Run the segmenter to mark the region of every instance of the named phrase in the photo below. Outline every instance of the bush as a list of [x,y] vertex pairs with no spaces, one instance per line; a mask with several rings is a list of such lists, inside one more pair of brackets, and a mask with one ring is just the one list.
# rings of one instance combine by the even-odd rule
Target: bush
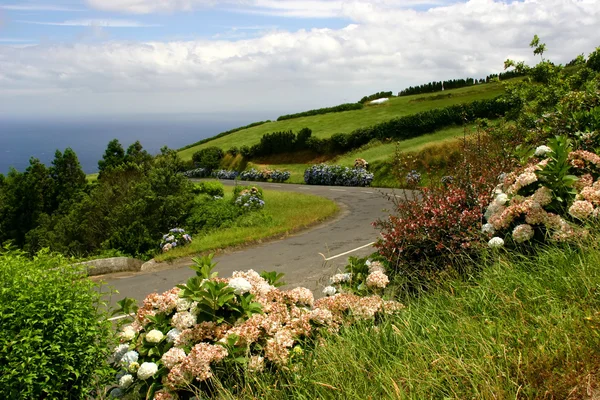
[[388,98],[393,96],[392,91],[388,91],[390,92],[378,92],[374,94],[368,96],[364,96],[358,103],[363,104],[370,101],[382,98]]
[[363,103],[346,103],[337,106],[325,108],[315,109],[299,113],[284,115],[278,117],[277,121],[279,121],[297,118],[324,114],[337,112],[341,112],[354,110],[358,110],[363,108]]
[[597,72],[600,72],[600,47],[599,47],[595,49],[595,51],[590,54],[587,61],[587,67]]
[[261,181],[268,181],[269,179],[275,182],[284,182],[290,178],[290,173],[287,171],[271,170],[257,170],[253,168],[251,170],[245,171],[240,174],[240,180]]
[[211,176],[218,179],[231,180],[235,180],[239,174],[237,171],[225,170],[221,169],[221,170],[212,171]]
[[224,156],[224,151],[220,148],[215,146],[211,146],[200,150],[193,154],[192,159],[196,166],[209,170],[213,170],[219,167],[220,162]]
[[191,232],[198,233],[204,230],[210,230],[225,226],[231,225],[241,214],[240,209],[230,202],[223,199],[217,199],[206,196],[198,200],[186,222],[186,226]]
[[225,388],[242,387],[262,370],[266,372],[289,369],[290,362],[301,359],[304,352],[315,347],[322,336],[338,332],[343,327],[362,321],[373,324],[384,316],[397,313],[404,307],[395,301],[385,301],[379,296],[361,297],[348,293],[316,300],[312,292],[305,288],[297,288],[287,291],[280,290],[278,280],[282,274],[264,272],[260,274],[252,270],[235,272],[231,278],[219,278],[213,271],[212,256],[194,259],[196,275],[186,283],[161,294],[150,294],[136,313],[133,324],[125,327],[121,335],[122,343],[115,355],[115,365],[124,370],[117,379],[124,389],[115,389],[118,395],[124,394],[136,398],[216,398],[219,385]]
[[185,233],[185,230],[181,228],[174,228],[169,230],[169,233],[163,235],[162,240],[160,244],[160,249],[164,252],[170,251],[171,249],[184,246],[192,242],[192,239],[190,235]]
[[233,200],[234,202],[236,198],[240,196],[240,194],[244,191],[252,191],[252,192],[256,191],[259,198],[262,199],[264,197],[262,188],[257,186],[243,186],[239,185],[241,186],[236,186],[234,187],[233,196]]
[[99,398],[111,370],[108,366],[109,349],[112,345],[111,326],[105,313],[99,311],[101,297],[96,284],[82,276],[82,269],[68,264],[64,258],[41,253],[31,260],[17,252],[0,252],[0,280],[3,286],[0,295],[0,397],[4,399],[40,399],[45,398],[72,399]]
[[318,164],[320,165],[314,165],[305,170],[304,177],[305,183],[313,185],[351,186],[369,186],[374,178],[373,174],[368,172],[364,169],[353,169],[336,165]]
[[247,187],[236,186],[234,189],[234,204],[239,207],[245,211],[251,211],[261,209],[264,207],[265,203],[263,199],[263,193],[262,189],[254,186],[245,186]]
[[195,185],[194,190],[195,194],[206,194],[212,197],[216,196],[223,197],[224,195],[224,185],[219,182],[213,182],[209,181],[207,182],[202,182]]
[[211,173],[210,170],[203,168],[197,168],[183,172],[183,175],[188,178],[204,178],[210,176]]

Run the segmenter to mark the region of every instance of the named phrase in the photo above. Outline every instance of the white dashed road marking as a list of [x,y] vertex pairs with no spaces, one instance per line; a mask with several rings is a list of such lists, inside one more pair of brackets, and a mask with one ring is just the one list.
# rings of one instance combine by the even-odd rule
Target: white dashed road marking
[[328,258],[325,258],[325,261],[328,261],[351,253],[362,249],[373,245],[376,242],[372,242],[370,243],[351,250],[345,252]]

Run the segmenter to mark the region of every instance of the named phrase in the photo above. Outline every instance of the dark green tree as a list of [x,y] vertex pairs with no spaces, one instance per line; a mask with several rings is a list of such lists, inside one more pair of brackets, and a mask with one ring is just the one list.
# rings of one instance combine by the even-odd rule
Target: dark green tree
[[100,175],[109,168],[113,168],[122,164],[125,162],[125,152],[123,148],[118,139],[114,139],[109,142],[102,159],[98,161],[98,168]]
[[143,147],[139,141],[137,141],[130,145],[127,150],[124,159],[125,163],[133,163],[140,166],[147,168],[152,161],[152,157]]
[[52,211],[57,210],[62,203],[66,201],[72,201],[78,193],[84,189],[87,183],[85,174],[80,165],[77,155],[71,148],[67,148],[62,154],[58,149],[55,154],[50,171],[51,176],[54,181],[54,188],[55,190],[53,198]]
[[212,146],[200,150],[193,154],[192,159],[196,166],[200,168],[204,168],[209,170],[213,170],[218,168],[222,159],[224,156],[223,150],[216,146]]
[[597,47],[594,52],[591,53],[588,58],[587,63],[587,67],[597,72],[600,72],[600,47]]

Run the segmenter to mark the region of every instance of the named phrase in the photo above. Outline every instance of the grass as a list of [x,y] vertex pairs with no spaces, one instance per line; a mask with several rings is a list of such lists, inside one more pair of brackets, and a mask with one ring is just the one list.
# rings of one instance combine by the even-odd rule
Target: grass
[[[238,226],[223,228],[217,230],[194,235],[192,243],[188,246],[170,251],[154,258],[158,261],[167,261],[204,252],[211,251],[258,242],[269,238],[283,236],[329,218],[338,212],[339,208],[333,201],[313,195],[269,190],[264,190],[265,205],[263,212],[244,220],[249,226]],[[231,198],[233,188],[226,187],[226,198]]]
[[332,134],[342,132],[348,133],[360,127],[366,127],[395,118],[431,109],[496,97],[503,92],[503,87],[499,82],[451,90],[443,92],[450,97],[435,99],[435,94],[426,94],[391,98],[389,102],[374,106],[368,106],[361,110],[327,114],[281,121],[275,121],[240,131],[179,152],[180,156],[185,160],[190,160],[193,154],[200,149],[209,146],[217,146],[225,150],[235,146],[252,145],[258,143],[263,134],[272,132],[292,130],[296,132],[305,127],[310,128],[313,132],[313,136],[320,138],[330,137]]
[[[392,187],[396,185],[393,181],[389,171],[392,158],[397,148],[403,152],[414,152],[419,151],[429,146],[437,145],[453,141],[461,138],[465,131],[465,127],[450,127],[433,133],[402,141],[397,142],[383,143],[379,141],[374,141],[354,151],[342,155],[327,162],[330,164],[337,164],[352,167],[356,158],[362,158],[367,160],[371,166],[371,170],[375,173],[376,179],[372,186]],[[305,170],[314,163],[308,163],[270,164],[263,164],[249,163],[248,168],[253,167],[259,169],[276,169],[289,171],[291,175],[287,183],[304,183],[303,175]]]
[[[305,353],[304,358],[287,371],[250,376],[235,398],[291,399],[533,399],[596,398],[597,371],[600,364],[599,317],[597,313],[600,309],[600,252],[596,243],[582,248],[550,247],[533,256],[503,255],[489,258],[480,274],[467,280],[450,279],[439,289],[408,301],[406,310],[398,317],[391,318],[374,327],[372,323],[346,329],[339,335],[330,335],[325,344]],[[220,398],[234,398],[231,392],[223,392]]]

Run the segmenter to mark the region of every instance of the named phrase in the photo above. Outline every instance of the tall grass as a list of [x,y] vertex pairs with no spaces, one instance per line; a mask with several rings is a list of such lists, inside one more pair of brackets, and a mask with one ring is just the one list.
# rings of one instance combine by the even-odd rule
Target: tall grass
[[[595,314],[600,308],[600,249],[595,244],[579,247],[548,247],[532,257],[492,253],[481,266],[481,272],[466,279],[450,279],[435,291],[407,301],[407,308],[401,316],[384,321],[377,327],[367,324],[346,329],[340,334],[329,337],[324,346],[318,346],[288,371],[251,376],[235,395],[244,398],[281,399],[445,399],[585,398],[588,391],[593,393],[596,380],[595,372],[600,364],[600,344]],[[233,398],[233,392],[223,391],[223,398]]]

